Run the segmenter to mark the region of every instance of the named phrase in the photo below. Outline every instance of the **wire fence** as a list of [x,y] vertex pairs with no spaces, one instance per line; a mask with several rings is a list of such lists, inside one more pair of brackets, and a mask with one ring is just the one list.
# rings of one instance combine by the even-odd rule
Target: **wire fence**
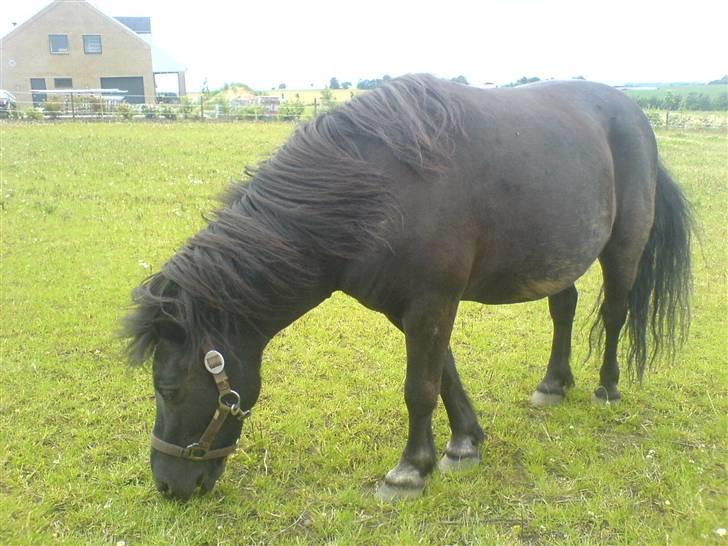
[[[0,112],[12,119],[30,121],[132,121],[165,122],[188,121],[250,122],[287,121],[295,122],[308,120],[320,113],[333,110],[346,102],[325,98],[303,101],[296,95],[287,94],[283,97],[276,95],[225,98],[221,96],[180,97],[170,94],[161,94],[155,103],[144,103],[144,96],[121,93],[117,90],[92,92],[86,91],[38,90],[33,92],[16,94],[15,106]],[[645,108],[645,114],[654,128],[663,129],[707,129],[728,131],[728,111],[670,111]]]

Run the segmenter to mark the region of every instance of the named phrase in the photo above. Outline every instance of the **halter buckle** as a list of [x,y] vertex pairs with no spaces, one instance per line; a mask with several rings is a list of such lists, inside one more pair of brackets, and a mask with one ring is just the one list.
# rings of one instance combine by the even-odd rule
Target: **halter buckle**
[[189,445],[185,448],[186,452],[185,458],[195,460],[199,460],[203,459],[205,455],[209,450],[196,442]]
[[204,359],[204,363],[205,367],[211,374],[216,375],[223,371],[225,364],[224,358],[222,354],[215,350],[209,350],[205,355]]

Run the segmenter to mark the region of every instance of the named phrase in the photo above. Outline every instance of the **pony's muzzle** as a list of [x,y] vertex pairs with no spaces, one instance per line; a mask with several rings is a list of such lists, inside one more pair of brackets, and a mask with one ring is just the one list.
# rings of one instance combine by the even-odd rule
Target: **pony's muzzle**
[[192,497],[198,489],[203,495],[211,490],[223,472],[225,466],[224,459],[207,460],[203,461],[186,460],[152,451],[150,463],[153,476],[157,490],[164,495],[178,500],[185,501]]

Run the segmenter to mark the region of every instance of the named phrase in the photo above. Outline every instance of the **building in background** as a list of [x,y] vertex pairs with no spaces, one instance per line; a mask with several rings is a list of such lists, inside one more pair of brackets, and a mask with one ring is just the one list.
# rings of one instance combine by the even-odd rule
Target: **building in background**
[[55,0],[28,20],[0,39],[0,87],[16,95],[20,104],[27,106],[45,99],[44,91],[68,89],[120,89],[127,103],[154,103],[156,97],[155,74],[177,73],[180,95],[185,93],[184,68],[154,45],[151,39],[151,20],[147,17],[109,17],[84,0]]

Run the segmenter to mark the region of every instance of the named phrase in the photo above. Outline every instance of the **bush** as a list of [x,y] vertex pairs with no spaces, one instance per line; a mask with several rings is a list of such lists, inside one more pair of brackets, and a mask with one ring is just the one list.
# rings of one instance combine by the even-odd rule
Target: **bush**
[[719,93],[713,100],[713,105],[716,110],[724,110],[722,111],[728,110],[728,93]]
[[299,99],[295,101],[290,101],[282,103],[279,108],[278,115],[280,120],[289,121],[299,120],[304,112],[305,106]]
[[116,114],[123,119],[127,121],[132,120],[136,113],[135,109],[131,105],[127,103],[122,102],[117,106]]
[[160,108],[160,113],[162,117],[168,120],[176,120],[178,116],[178,112],[169,105],[165,105]]
[[334,99],[331,90],[326,88],[321,91],[321,112],[329,112],[334,110],[338,106]]
[[645,114],[649,121],[651,125],[655,128],[659,128],[664,126],[665,116],[661,112],[655,111],[645,111]]
[[89,100],[89,104],[92,112],[101,115],[105,109],[104,100],[101,96],[92,96]]
[[216,108],[216,114],[221,115],[226,117],[230,115],[231,111],[230,101],[223,95],[217,97],[214,101]]
[[194,115],[195,108],[195,104],[187,95],[181,98],[180,104],[179,111],[183,118],[188,119],[190,118],[195,119],[199,119],[199,114]]
[[156,105],[152,105],[144,104],[142,107],[142,113],[146,119],[156,119],[159,114],[158,108]]
[[264,118],[266,114],[265,108],[259,105],[248,105],[237,109],[234,113],[236,119],[241,120],[256,120]]
[[25,111],[25,118],[30,121],[41,121],[45,118],[42,110],[37,108],[32,108]]
[[56,119],[61,113],[64,109],[64,106],[60,98],[56,97],[52,97],[51,99],[47,100],[43,108],[43,110],[47,116],[51,119]]

